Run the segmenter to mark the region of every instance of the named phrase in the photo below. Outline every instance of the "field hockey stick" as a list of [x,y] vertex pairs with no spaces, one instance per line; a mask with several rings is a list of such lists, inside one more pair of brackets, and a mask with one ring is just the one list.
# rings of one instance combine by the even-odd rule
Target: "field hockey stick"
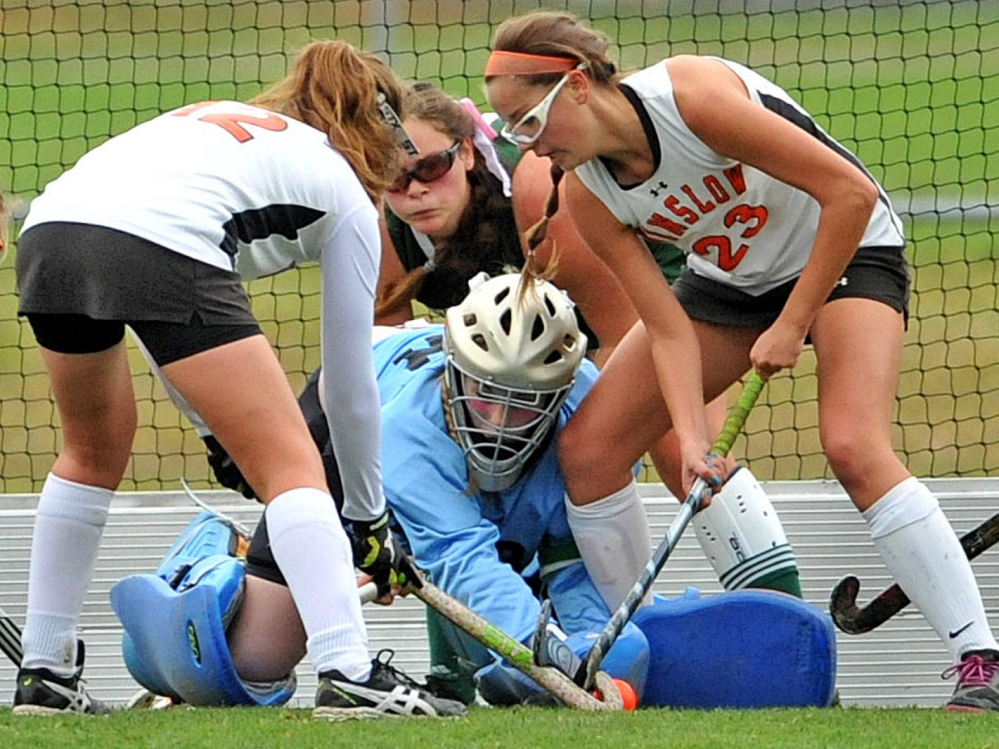
[[22,635],[21,631],[10,615],[0,608],[0,648],[13,664],[19,668],[23,658]]
[[[830,613],[836,626],[842,631],[853,636],[866,633],[880,626],[912,602],[897,583],[885,590],[863,608],[859,608],[856,602],[861,587],[858,578],[854,576],[848,576],[841,580],[832,591],[830,599]],[[972,560],[999,541],[999,515],[998,513],[961,537],[960,541],[968,559]]]
[[[698,477],[669,527],[663,540],[656,549],[643,572],[601,633],[585,659],[582,680],[577,673],[576,680],[581,681],[586,689],[592,688],[595,676],[605,656],[650,591],[653,584],[693,516],[700,510],[708,485],[704,478]],[[724,424],[709,453],[709,457],[726,457],[733,443],[742,430],[748,415],[754,406],[764,386],[764,380],[754,370],[746,382],[736,404],[732,407]]]
[[539,666],[534,663],[532,650],[497,627],[427,580],[418,570],[418,580],[411,585],[411,591],[418,599],[486,647],[504,658],[508,663],[531,679],[567,707],[586,711],[623,710],[623,702],[619,692],[610,677],[602,671],[598,672],[594,686],[603,696],[603,702],[581,688],[566,675],[554,667]]

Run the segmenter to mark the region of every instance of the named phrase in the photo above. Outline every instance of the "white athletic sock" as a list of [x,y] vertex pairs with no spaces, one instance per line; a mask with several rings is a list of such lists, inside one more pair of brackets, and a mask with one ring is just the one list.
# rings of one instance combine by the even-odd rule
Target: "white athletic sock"
[[573,505],[567,494],[565,501],[569,525],[587,571],[597,589],[612,612],[623,602],[649,562],[652,552],[648,520],[638,492],[638,485],[633,479],[628,485],[613,494],[589,504],[581,506]]
[[913,476],[893,488],[862,514],[868,523],[874,545],[896,581],[923,614],[950,652],[952,661],[958,662],[962,654],[972,650],[999,649],[988,623],[980,592],[971,567],[957,537],[929,489]]
[[266,509],[268,531],[272,553],[287,583],[308,636],[307,649],[317,674],[335,669],[351,680],[364,681],[370,674],[371,666],[365,625],[361,610],[349,541],[336,514],[334,502],[328,494],[313,488],[297,488],[280,494],[269,503]]
[[69,676],[75,671],[78,621],[97,560],[99,545],[114,492],[108,489],[83,485],[60,478],[50,473],[41,492],[34,526],[29,574],[27,615],[22,639],[24,651],[22,667],[31,668],[45,667],[58,675]]

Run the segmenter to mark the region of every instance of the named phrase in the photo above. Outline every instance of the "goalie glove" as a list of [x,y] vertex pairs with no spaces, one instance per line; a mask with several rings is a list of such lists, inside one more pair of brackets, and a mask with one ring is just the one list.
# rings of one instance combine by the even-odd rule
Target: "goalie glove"
[[389,524],[390,518],[388,510],[379,517],[370,521],[350,521],[349,533],[355,566],[363,572],[371,576],[377,587],[378,596],[389,594],[392,585],[406,586],[411,585],[420,586],[420,580],[412,562],[401,549]]
[[245,499],[257,499],[256,493],[248,483],[233,459],[215,437],[210,434],[202,438],[208,450],[208,462],[212,469],[216,479],[222,486],[240,493]]

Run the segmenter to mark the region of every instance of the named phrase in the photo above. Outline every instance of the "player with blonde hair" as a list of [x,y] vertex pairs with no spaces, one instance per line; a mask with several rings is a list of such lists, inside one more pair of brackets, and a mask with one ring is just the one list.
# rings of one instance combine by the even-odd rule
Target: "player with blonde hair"
[[243,655],[266,639],[269,612],[286,612],[305,634],[310,658],[320,677],[316,714],[328,718],[449,712],[454,705],[437,702],[370,657],[356,589],[351,545],[331,501],[321,461],[281,366],[253,315],[242,281],[316,261],[322,276],[322,358],[326,371],[331,434],[344,469],[345,516],[352,519],[359,565],[386,589],[400,560],[387,529],[379,463],[380,419],[369,340],[379,251],[377,200],[398,173],[399,145],[413,148],[400,123],[402,84],[383,61],[339,40],[307,44],[287,77],[248,104],[230,101],[196,103],[159,116],[93,149],[34,200],[20,236],[17,268],[21,307],[38,340],[62,424],[63,445],[42,490],[33,538],[22,666],[14,699],[14,714],[89,713],[105,709],[82,686],[83,647],[75,632],[112,498],[129,460],[137,417],[124,335],[126,324],[135,331],[171,385],[194,407],[249,478],[266,507],[273,553],[288,586],[248,580],[240,618],[228,630],[235,670],[248,691],[289,678],[288,653],[252,663]]

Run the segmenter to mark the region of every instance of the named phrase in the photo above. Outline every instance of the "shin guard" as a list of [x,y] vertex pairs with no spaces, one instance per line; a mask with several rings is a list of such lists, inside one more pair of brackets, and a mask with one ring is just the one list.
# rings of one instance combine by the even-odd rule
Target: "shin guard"
[[730,476],[723,488],[712,499],[710,506],[696,515],[692,521],[697,539],[726,590],[750,588],[775,590],[802,597],[796,560],[774,507],[749,469],[740,466]]

